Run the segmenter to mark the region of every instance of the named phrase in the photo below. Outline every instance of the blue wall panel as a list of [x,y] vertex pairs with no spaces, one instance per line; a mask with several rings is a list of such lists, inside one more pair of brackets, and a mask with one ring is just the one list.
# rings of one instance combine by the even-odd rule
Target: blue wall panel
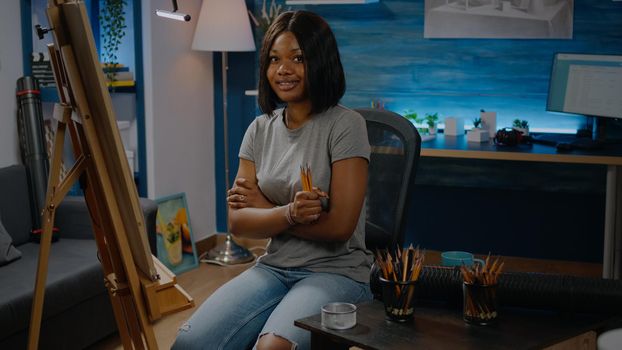
[[[584,117],[545,112],[552,56],[557,52],[622,54],[622,3],[608,0],[575,0],[574,35],[572,40],[438,39],[423,39],[424,0],[381,0],[376,4],[352,5],[293,6],[292,9],[306,9],[322,15],[333,28],[339,44],[347,80],[347,91],[342,103],[351,108],[369,106],[372,100],[383,100],[387,109],[402,113],[409,110],[423,114],[438,112],[441,117],[454,116],[465,118],[466,123],[478,116],[480,109],[498,112],[498,127],[508,126],[514,118],[527,119],[534,130],[558,129],[572,131],[584,123]],[[457,248],[486,253],[491,248],[499,254],[591,261],[602,259],[602,240],[604,193],[603,169],[583,167],[580,178],[566,181],[567,174],[575,174],[578,170],[565,167],[556,170],[526,163],[514,165],[470,161],[458,162],[424,158],[419,169],[416,199],[410,209],[406,240],[439,250]],[[234,79],[230,76],[229,97],[231,178],[235,176],[239,146],[244,131],[258,112],[255,98],[243,95],[245,90],[257,86],[257,53],[238,56],[230,55],[231,75],[236,75],[237,86],[231,86]],[[224,194],[218,197],[218,228],[221,232],[226,229]],[[247,0],[248,6],[259,19],[263,0]],[[217,161],[222,164],[222,139],[216,139]],[[217,193],[224,187],[224,175],[217,173]],[[570,246],[559,250],[559,242],[575,242]],[[259,50],[261,32],[255,28]],[[526,180],[514,187],[517,176]],[[551,190],[561,180],[567,185]],[[215,59],[215,70],[220,71],[220,62]],[[216,87],[218,91],[219,78],[216,72]],[[216,131],[222,127],[217,119]]]
[[509,126],[514,118],[528,119],[533,129],[562,129],[572,132],[585,121],[582,117],[545,112],[548,82],[553,55],[557,52],[574,52],[612,54],[622,54],[622,3],[608,0],[575,0],[574,39],[537,40],[467,39],[427,39],[423,37],[424,15],[424,0],[399,1],[382,0],[378,3],[362,5],[297,6],[316,12],[328,20],[338,39],[347,77],[348,89],[343,104],[353,107],[369,106],[371,100],[383,100],[386,108],[399,113],[412,109],[421,115],[438,112],[441,117],[454,116],[465,118],[466,125],[479,114],[480,109],[498,112],[498,126]]

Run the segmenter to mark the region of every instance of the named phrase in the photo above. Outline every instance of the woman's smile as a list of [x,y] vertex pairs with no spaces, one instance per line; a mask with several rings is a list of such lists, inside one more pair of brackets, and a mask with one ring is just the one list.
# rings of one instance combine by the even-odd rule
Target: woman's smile
[[283,91],[288,91],[294,89],[300,82],[300,80],[293,80],[286,79],[282,80],[277,80],[276,82],[279,89]]

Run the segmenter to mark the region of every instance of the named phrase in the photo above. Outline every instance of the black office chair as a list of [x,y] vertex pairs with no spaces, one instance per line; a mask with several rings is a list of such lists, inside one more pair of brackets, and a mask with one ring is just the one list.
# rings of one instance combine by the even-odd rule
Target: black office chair
[[371,250],[389,248],[393,251],[397,245],[402,247],[404,243],[405,219],[405,213],[411,198],[421,147],[421,137],[412,123],[396,113],[385,110],[360,108],[355,110],[366,119],[369,142],[371,146],[371,153],[368,176],[368,183],[366,197],[366,247]]

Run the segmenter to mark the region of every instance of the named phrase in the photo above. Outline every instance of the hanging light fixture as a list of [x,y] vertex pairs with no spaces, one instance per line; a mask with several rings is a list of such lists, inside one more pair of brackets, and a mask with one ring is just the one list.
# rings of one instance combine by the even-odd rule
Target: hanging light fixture
[[173,7],[173,11],[162,10],[158,9],[156,11],[156,15],[158,16],[176,20],[183,21],[187,22],[191,20],[191,16],[188,14],[177,12],[178,10],[177,0],[172,0]]

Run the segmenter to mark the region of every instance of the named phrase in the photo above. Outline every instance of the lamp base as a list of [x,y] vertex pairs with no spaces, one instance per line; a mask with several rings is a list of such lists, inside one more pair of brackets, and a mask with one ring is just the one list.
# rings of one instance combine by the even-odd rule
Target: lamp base
[[230,233],[228,233],[224,242],[209,250],[205,258],[201,260],[202,262],[223,265],[232,265],[250,262],[254,260],[255,256],[247,249],[238,245],[232,238]]

